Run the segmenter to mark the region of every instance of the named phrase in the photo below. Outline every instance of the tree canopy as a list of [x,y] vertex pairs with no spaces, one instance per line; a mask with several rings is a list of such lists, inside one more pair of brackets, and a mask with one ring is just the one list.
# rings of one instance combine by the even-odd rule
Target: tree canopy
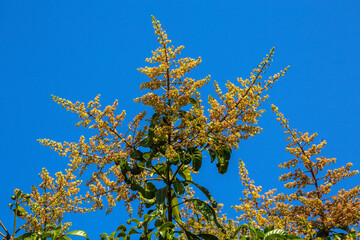
[[[118,203],[124,203],[129,213],[133,213],[133,207],[137,207],[137,217],[120,223],[118,228],[113,234],[101,233],[101,239],[248,239],[266,239],[327,238],[342,239],[359,237],[360,187],[331,193],[331,188],[341,180],[356,175],[358,171],[351,170],[352,164],[335,169],[326,168],[337,160],[319,155],[326,144],[326,140],[314,145],[317,134],[303,133],[290,127],[289,122],[276,106],[272,106],[273,111],[284,130],[289,143],[286,150],[295,157],[279,166],[290,171],[279,178],[286,182],[285,187],[294,191],[289,194],[282,193],[276,194],[274,189],[262,194],[262,188],[251,179],[243,161],[239,160],[240,183],[244,186],[243,197],[233,208],[240,213],[234,221],[221,212],[221,204],[214,199],[207,187],[193,181],[193,176],[202,170],[202,164],[215,164],[219,174],[226,174],[233,151],[244,141],[261,132],[258,121],[264,111],[260,105],[268,99],[268,91],[287,71],[288,67],[267,78],[266,71],[273,60],[274,47],[246,79],[238,78],[236,82],[227,82],[223,91],[217,82],[213,80],[214,94],[207,96],[207,102],[201,94],[201,88],[212,80],[209,75],[201,79],[190,78],[189,72],[201,64],[201,58],[180,57],[183,46],[175,47],[156,18],[151,18],[159,46],[146,61],[149,66],[137,69],[148,79],[139,87],[147,93],[133,100],[145,106],[143,111],[127,124],[125,110],[117,111],[118,101],[103,108],[100,103],[100,94],[88,103],[71,101],[52,95],[53,100],[67,110],[76,113],[80,119],[75,126],[96,130],[96,134],[88,138],[81,136],[78,142],[59,142],[48,139],[39,139],[40,144],[51,148],[60,155],[69,158],[68,168],[58,172],[52,177],[45,167],[40,174],[42,184],[32,187],[32,192],[27,194],[16,188],[11,206],[14,214],[14,228],[12,234],[2,225],[4,239],[68,239],[72,235],[87,237],[84,231],[68,231],[71,225],[64,217],[64,213],[83,213],[105,209],[109,214]],[[199,199],[194,192],[202,192],[207,199]],[[23,224],[16,229],[17,218],[23,219]],[[22,235],[17,234],[21,229]]]

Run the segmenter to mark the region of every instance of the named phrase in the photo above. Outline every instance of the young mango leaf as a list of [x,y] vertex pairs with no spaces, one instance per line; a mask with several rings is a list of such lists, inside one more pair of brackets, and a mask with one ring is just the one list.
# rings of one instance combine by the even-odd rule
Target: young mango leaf
[[27,214],[26,210],[22,207],[23,206],[18,205],[13,209],[14,214],[15,214],[20,217],[26,216]]
[[165,222],[167,223],[162,224],[159,229],[158,232],[159,236],[160,234],[159,239],[164,239],[164,240],[171,239],[173,239],[169,237],[172,237],[173,234],[169,234],[174,231],[170,231],[174,229],[175,229],[175,227],[174,223],[170,222]]
[[181,177],[185,180],[188,181],[192,181],[191,173],[189,168],[187,167],[189,166],[183,166],[179,172],[178,172]]
[[266,233],[263,239],[263,240],[280,239],[286,239],[286,238],[288,234],[284,230],[280,229],[275,229],[273,230],[272,230]]
[[170,229],[174,229],[175,227],[174,223],[170,222],[165,222],[167,223],[162,224],[159,229],[159,231],[165,231]]
[[178,200],[177,195],[176,197],[174,193],[174,197],[173,195],[171,203],[172,207],[172,214],[174,218],[177,222],[181,224],[182,222],[180,214]]
[[[139,225],[140,227],[141,223],[138,219],[134,218],[130,219],[127,220],[127,224],[129,224],[130,226],[131,222],[132,222],[136,223],[138,227]],[[126,227],[125,230],[126,232]]]
[[86,232],[81,230],[75,230],[73,231],[67,232],[67,233],[63,235],[67,236],[69,235],[80,236],[86,238],[88,240],[89,240],[88,236]]

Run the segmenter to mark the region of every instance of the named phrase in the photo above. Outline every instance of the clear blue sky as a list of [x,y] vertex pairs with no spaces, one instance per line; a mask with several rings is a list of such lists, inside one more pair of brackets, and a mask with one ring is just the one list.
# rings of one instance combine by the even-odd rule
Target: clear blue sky
[[[359,0],[339,1],[282,0],[224,1],[89,1],[72,0],[62,1],[0,1],[0,130],[1,134],[0,145],[1,158],[0,179],[0,220],[11,229],[13,219],[7,205],[14,188],[30,191],[31,185],[39,183],[38,173],[45,166],[52,174],[63,169],[68,161],[36,142],[40,137],[61,141],[77,141],[82,134],[90,134],[83,129],[74,127],[77,117],[51,101],[51,94],[71,100],[88,101],[100,93],[103,105],[111,104],[115,98],[119,100],[119,109],[126,109],[130,120],[138,111],[145,109],[132,100],[142,94],[138,87],[145,77],[135,70],[145,65],[144,60],[158,47],[151,23],[150,15],[156,16],[161,22],[175,45],[185,45],[183,56],[196,58],[200,55],[204,60],[193,76],[200,78],[209,74],[221,84],[239,77],[248,77],[250,72],[262,59],[272,47],[276,47],[274,62],[268,72],[275,73],[288,65],[291,66],[286,76],[271,89],[269,101],[263,106],[267,111],[260,122],[263,133],[241,144],[239,150],[235,151],[227,175],[218,177],[215,165],[206,165],[197,179],[202,184],[208,187],[218,201],[225,204],[225,211],[232,217],[237,216],[229,207],[237,203],[241,193],[237,167],[238,157],[244,160],[253,178],[266,189],[273,188],[282,189],[282,184],[277,179],[282,172],[277,166],[291,157],[285,151],[286,141],[281,128],[270,110],[270,104],[274,102],[290,121],[291,125],[302,131],[316,132],[329,143],[324,152],[325,156],[338,158],[338,167],[352,161],[355,169],[360,169],[359,153],[360,81],[359,77],[360,61],[360,4]],[[73,229],[87,230],[92,240],[96,238],[103,232],[111,232],[127,218],[121,205],[107,218],[103,212],[68,218],[74,221]],[[344,183],[343,187],[348,188],[359,184],[360,177],[356,176]]]

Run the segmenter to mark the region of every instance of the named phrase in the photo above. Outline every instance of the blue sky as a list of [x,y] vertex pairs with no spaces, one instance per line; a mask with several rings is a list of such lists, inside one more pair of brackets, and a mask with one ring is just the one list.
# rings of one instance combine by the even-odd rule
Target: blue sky
[[[68,161],[36,142],[40,138],[48,138],[59,141],[77,141],[81,135],[90,133],[86,130],[74,127],[77,117],[51,101],[51,94],[74,101],[89,101],[100,93],[103,106],[119,99],[119,109],[125,109],[130,119],[138,112],[144,110],[142,105],[134,103],[133,99],[143,94],[138,87],[146,78],[135,69],[146,65],[144,61],[157,46],[151,23],[151,15],[157,16],[175,45],[185,45],[183,56],[196,58],[201,55],[203,62],[191,75],[200,78],[209,74],[222,85],[228,80],[235,81],[237,77],[247,78],[250,72],[272,48],[276,47],[274,61],[268,72],[274,74],[290,64],[289,72],[271,89],[269,101],[262,106],[267,110],[260,122],[264,132],[241,144],[240,149],[234,152],[228,174],[219,177],[215,165],[206,164],[197,178],[199,182],[210,190],[218,201],[225,204],[225,211],[232,217],[237,216],[229,207],[237,203],[241,193],[237,164],[239,158],[244,160],[253,179],[265,189],[274,188],[282,189],[282,183],[277,180],[282,171],[277,166],[291,157],[285,150],[286,142],[280,126],[270,109],[270,104],[274,102],[290,121],[290,125],[302,131],[316,132],[329,143],[323,155],[338,158],[338,167],[352,161],[355,169],[360,169],[359,152],[360,83],[359,79],[360,59],[360,2],[356,0],[350,1],[267,0],[255,1],[69,1],[0,1],[0,99],[0,149],[1,153],[0,184],[1,191],[0,206],[0,220],[11,229],[13,219],[7,206],[14,188],[30,191],[31,185],[40,183],[38,174],[44,166],[52,173],[62,170]],[[73,229],[85,229],[93,240],[103,232],[111,232],[127,218],[121,204],[109,217],[103,212],[79,216],[68,216],[74,223]],[[359,184],[360,176],[344,181],[342,187],[348,188]],[[202,95],[213,93],[210,86]]]

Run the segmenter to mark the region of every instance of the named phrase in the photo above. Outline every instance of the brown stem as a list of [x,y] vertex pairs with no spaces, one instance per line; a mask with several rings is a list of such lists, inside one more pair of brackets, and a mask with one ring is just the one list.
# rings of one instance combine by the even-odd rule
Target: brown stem
[[[6,228],[0,220],[0,224],[8,236],[9,235],[10,235]],[[2,234],[5,238],[7,236],[4,236],[1,232],[1,236]]]

